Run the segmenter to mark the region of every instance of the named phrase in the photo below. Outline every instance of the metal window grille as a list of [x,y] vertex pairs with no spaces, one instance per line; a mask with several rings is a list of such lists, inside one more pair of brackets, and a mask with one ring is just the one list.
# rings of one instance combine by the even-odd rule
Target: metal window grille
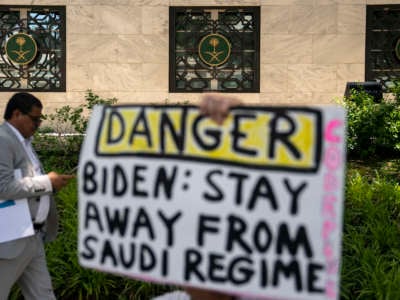
[[66,14],[64,6],[0,6],[0,91],[42,91],[65,92],[66,88],[66,78],[65,74],[66,64],[66,49],[65,45],[66,35]]
[[169,27],[170,33],[169,92],[199,92],[208,91],[231,92],[259,92],[260,78],[259,62],[260,58],[260,7],[170,7],[170,22]]
[[385,90],[391,85],[393,81],[400,78],[400,5],[367,5],[366,47],[365,58],[365,77],[366,81],[376,81],[380,82]]

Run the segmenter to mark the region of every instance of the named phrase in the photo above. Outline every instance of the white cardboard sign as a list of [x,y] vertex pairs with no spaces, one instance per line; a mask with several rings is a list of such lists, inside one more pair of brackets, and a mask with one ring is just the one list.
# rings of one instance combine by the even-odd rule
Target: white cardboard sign
[[194,106],[159,106],[129,105],[104,107],[99,106],[94,109],[81,153],[79,167],[79,259],[82,266],[148,281],[213,289],[242,296],[270,299],[338,299],[345,159],[345,113],[343,108],[335,106],[313,107],[236,107],[221,127],[201,115]]

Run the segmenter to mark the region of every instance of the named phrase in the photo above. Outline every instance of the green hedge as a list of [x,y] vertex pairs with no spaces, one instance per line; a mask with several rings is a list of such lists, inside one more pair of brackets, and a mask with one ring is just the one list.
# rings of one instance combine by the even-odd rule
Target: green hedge
[[[353,164],[349,165],[346,181],[346,188],[341,275],[341,299],[351,300],[356,299],[387,300],[400,299],[400,187],[398,182],[400,159],[390,169],[382,167],[379,172],[367,174],[363,173],[365,167]],[[61,219],[61,231],[57,240],[46,246],[49,267],[57,297],[62,300],[81,300],[148,299],[171,289],[167,287],[112,275],[83,268],[78,264],[77,241],[77,182],[73,181],[57,194],[57,201]],[[19,294],[14,291],[14,296]]]
[[343,104],[347,110],[348,126],[347,150],[350,157],[366,159],[373,157],[395,157],[400,155],[400,83],[395,83],[394,87],[390,90],[392,99],[389,96],[376,103],[372,96],[363,91],[352,90],[351,94],[348,98],[344,98]]
[[360,171],[360,166],[355,167],[350,163],[346,184],[342,261],[341,286],[341,299],[360,299],[383,300],[400,299],[400,187],[398,183],[399,162],[397,160],[395,168],[397,174],[392,178],[392,170],[384,169],[367,176]]
[[77,244],[78,236],[78,215],[77,208],[78,204],[77,193],[77,182],[75,180],[57,194],[57,200],[61,223],[61,233],[56,241],[46,245],[48,258],[48,264],[56,294],[59,299],[77,300],[86,299],[97,299],[101,300],[106,299],[114,300],[141,299],[148,299],[165,291],[170,290],[170,288],[113,275],[86,269],[80,266],[78,262]]
[[[346,180],[346,187],[341,278],[341,299],[362,299],[385,300],[400,299],[400,194],[399,179],[400,161],[394,161],[383,165],[349,164]],[[47,252],[49,268],[52,275],[54,287],[58,298],[63,300],[92,299],[148,299],[171,288],[81,268],[78,263],[77,242],[77,182],[73,181],[56,195],[61,219],[61,231],[57,240],[47,245]],[[349,121],[348,152],[355,156],[360,156],[370,163],[371,157],[375,157],[383,149],[390,151],[392,155],[399,155],[399,145],[398,136],[400,117],[398,109],[399,93],[395,94],[395,102],[375,104],[368,95],[362,92],[354,92],[351,97],[344,102],[349,113],[348,117]],[[45,164],[47,170],[56,169],[62,172],[77,164],[81,138],[73,137],[66,141],[60,137],[51,137],[43,135],[36,140],[40,155]],[[61,123],[69,123],[76,132],[83,132],[87,122],[75,116],[82,116],[82,111],[70,108],[62,110],[48,119]],[[89,110],[88,116],[93,103],[110,103],[116,100],[104,100],[89,92],[86,99],[87,103],[81,107]],[[21,299],[19,290],[15,287],[11,299]]]

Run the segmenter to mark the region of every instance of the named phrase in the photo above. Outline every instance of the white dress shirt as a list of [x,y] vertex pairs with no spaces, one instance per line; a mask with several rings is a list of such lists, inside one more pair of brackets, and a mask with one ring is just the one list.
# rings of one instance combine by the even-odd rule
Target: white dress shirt
[[[22,136],[20,132],[12,125],[7,122],[6,123],[13,131],[23,146],[30,160],[34,167],[35,178],[43,184],[46,188],[45,192],[52,192],[52,187],[51,182],[47,174],[43,174],[40,162],[33,150],[31,144],[32,138],[26,139]],[[38,224],[43,223],[46,219],[49,211],[50,201],[49,195],[40,195],[40,201],[38,209],[36,213],[36,216],[32,216],[34,223]]]

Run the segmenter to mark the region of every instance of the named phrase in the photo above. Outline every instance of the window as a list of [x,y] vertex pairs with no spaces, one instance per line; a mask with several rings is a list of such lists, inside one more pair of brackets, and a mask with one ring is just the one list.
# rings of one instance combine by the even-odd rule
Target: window
[[365,75],[366,81],[376,81],[381,82],[384,89],[390,86],[394,79],[400,79],[400,5],[367,5],[367,21],[366,36]]
[[66,84],[65,71],[66,67],[65,42],[66,38],[65,19],[65,6],[0,6],[0,91],[49,91],[64,92],[66,88]]
[[170,7],[170,57],[169,92],[197,92],[208,91],[231,92],[259,92],[260,29],[260,7]]

